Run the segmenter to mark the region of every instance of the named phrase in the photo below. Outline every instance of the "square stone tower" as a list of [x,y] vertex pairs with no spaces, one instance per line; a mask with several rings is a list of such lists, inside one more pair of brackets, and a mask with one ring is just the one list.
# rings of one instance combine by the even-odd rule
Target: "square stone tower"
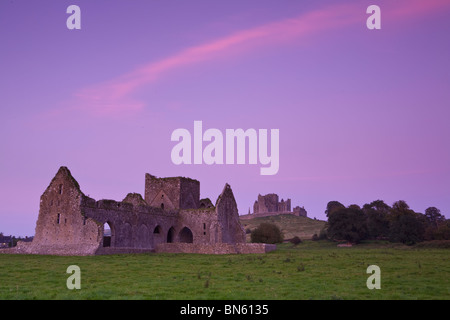
[[145,200],[147,204],[154,207],[158,207],[164,210],[193,209],[198,209],[200,206],[200,183],[198,180],[182,177],[158,178],[147,173],[145,176]]

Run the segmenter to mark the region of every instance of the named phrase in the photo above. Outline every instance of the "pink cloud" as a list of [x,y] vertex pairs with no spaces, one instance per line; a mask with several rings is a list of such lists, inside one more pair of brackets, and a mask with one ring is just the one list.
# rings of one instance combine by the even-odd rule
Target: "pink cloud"
[[424,1],[416,0],[414,1],[410,1],[404,2],[400,4],[396,4],[391,10],[385,10],[384,11],[382,7],[383,16],[385,13],[388,17],[397,18],[406,18],[412,16],[419,16],[428,14],[431,12],[450,6],[450,2],[447,0],[430,0]]
[[[107,115],[112,116],[138,112],[145,108],[145,103],[131,97],[135,92],[144,86],[156,81],[169,71],[174,70],[190,65],[213,59],[222,58],[234,53],[248,51],[260,46],[275,45],[281,45],[312,34],[338,28],[365,21],[365,12],[361,12],[361,6],[344,4],[331,6],[295,17],[237,32],[228,36],[206,43],[188,48],[167,58],[141,66],[130,72],[109,81],[80,90],[75,95],[78,100],[76,106],[92,114],[103,116]],[[408,17],[412,15],[421,15],[448,5],[449,1],[439,0],[431,0],[426,2],[418,0],[407,2],[390,9],[387,14],[397,18]]]

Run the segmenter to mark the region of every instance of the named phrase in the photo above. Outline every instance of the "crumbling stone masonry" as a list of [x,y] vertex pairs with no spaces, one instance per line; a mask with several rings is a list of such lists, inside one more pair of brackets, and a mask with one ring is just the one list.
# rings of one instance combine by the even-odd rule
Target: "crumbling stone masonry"
[[158,178],[149,174],[145,174],[145,200],[140,194],[130,193],[122,201],[106,200],[97,201],[85,195],[67,167],[61,167],[41,197],[39,214],[36,226],[35,237],[31,243],[19,243],[14,252],[21,253],[65,255],[88,255],[122,253],[151,252],[237,253],[263,253],[274,249],[274,247],[262,244],[246,244],[244,231],[240,223],[236,202],[231,188],[227,183],[214,206],[209,199],[200,199],[200,183],[196,180],[182,177],[166,178]]

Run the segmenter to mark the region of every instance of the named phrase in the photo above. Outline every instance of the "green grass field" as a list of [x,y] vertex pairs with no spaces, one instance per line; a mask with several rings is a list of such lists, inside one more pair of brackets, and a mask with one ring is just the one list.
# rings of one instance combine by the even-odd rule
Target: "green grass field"
[[[290,244],[279,245],[278,250],[267,254],[245,255],[152,254],[73,257],[18,255],[0,254],[0,299],[239,299],[404,299],[450,299],[449,284],[450,274],[449,249],[417,249],[405,246],[384,244],[364,244],[350,248],[337,248],[335,243],[306,241],[295,247]],[[377,264],[381,270],[381,290],[369,290],[366,286],[366,280],[370,275],[366,273],[367,265]],[[81,270],[81,290],[68,290],[66,286],[67,275],[66,270],[69,265],[78,265]]]

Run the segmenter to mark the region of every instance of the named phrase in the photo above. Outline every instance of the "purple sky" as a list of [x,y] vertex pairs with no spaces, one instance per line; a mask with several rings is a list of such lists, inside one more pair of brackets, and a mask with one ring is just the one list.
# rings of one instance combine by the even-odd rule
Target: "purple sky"
[[[324,219],[327,201],[336,200],[346,205],[367,203],[380,198],[390,205],[396,200],[405,200],[413,210],[423,212],[428,206],[436,206],[450,219],[450,58],[450,2],[445,0],[351,1],[229,1],[139,1],[16,1],[2,0],[0,7],[0,233],[33,236],[39,209],[39,199],[60,166],[67,165],[85,193],[98,200],[105,198],[121,200],[130,192],[144,193],[145,172],[158,176],[187,176],[201,181],[201,197],[209,197],[214,203],[226,182],[231,185],[241,214],[246,214],[259,194],[276,193],[282,198],[291,198],[293,206],[304,206],[310,217]],[[276,176],[260,176],[260,165],[174,165],[171,160],[171,133],[179,127],[193,131],[194,120],[203,120],[203,129],[280,129],[280,169]],[[366,8],[373,3],[381,7],[382,30],[368,30]],[[81,7],[81,30],[68,30],[66,9],[71,3]]]

